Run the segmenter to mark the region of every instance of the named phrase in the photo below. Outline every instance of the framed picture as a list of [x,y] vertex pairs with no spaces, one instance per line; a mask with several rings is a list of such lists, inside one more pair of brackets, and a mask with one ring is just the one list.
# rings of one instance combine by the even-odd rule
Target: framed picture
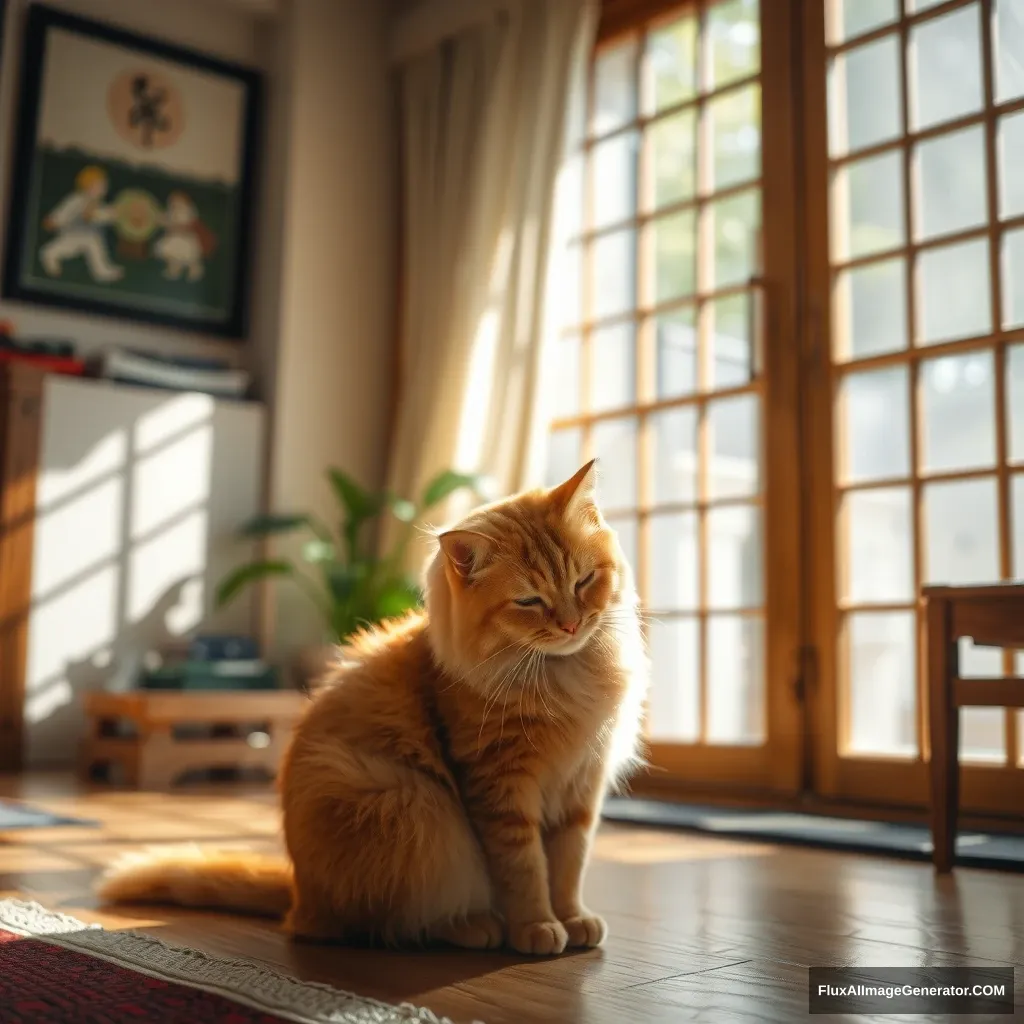
[[236,337],[245,333],[253,176],[261,100],[260,77],[250,70],[35,4],[29,8],[4,281],[4,294],[14,298]]

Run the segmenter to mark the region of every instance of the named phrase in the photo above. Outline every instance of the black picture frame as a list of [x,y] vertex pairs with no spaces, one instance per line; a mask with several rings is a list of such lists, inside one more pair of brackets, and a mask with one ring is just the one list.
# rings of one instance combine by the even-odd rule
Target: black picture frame
[[[35,3],[29,8],[23,51],[16,139],[2,293],[12,299],[231,338],[243,338],[248,329],[252,226],[263,101],[262,75],[250,68]],[[135,119],[138,83],[168,81],[167,67],[178,65],[197,89],[208,81],[232,82],[242,89],[237,122],[230,126],[237,134],[237,178],[182,178],[183,171],[167,171],[156,159],[133,161],[104,153],[94,157],[79,142],[69,145],[40,142],[40,120],[50,41],[55,30],[131,52],[125,67],[140,67],[143,72],[124,70],[106,93],[107,117],[116,128],[113,96],[123,80],[133,107],[117,131],[145,135]],[[78,190],[80,176],[70,177],[76,160],[98,166],[104,191],[82,218],[70,213],[72,228],[54,227],[45,199],[57,184],[71,180]],[[172,207],[204,233],[188,252],[189,261],[154,255],[162,238],[171,238]],[[56,256],[40,237],[75,230],[104,238],[98,268],[81,246],[65,245]],[[110,255],[110,238],[124,244],[123,231],[139,229],[140,203],[150,234],[144,242],[132,241],[134,264],[116,266]],[[142,95],[161,104],[170,90],[143,84]],[[132,182],[133,175],[148,187],[124,187],[103,207],[117,180]],[[173,112],[153,122],[158,132],[176,120]],[[202,222],[207,209],[221,231],[219,235]],[[102,208],[104,227],[92,222],[97,206]],[[152,262],[164,261],[161,284]],[[177,120],[187,125],[182,100]],[[121,277],[96,278],[97,269]],[[77,282],[64,278],[65,269],[78,276]],[[145,272],[134,269],[145,260]],[[140,291],[146,286],[164,293]],[[153,71],[146,77],[147,58]]]

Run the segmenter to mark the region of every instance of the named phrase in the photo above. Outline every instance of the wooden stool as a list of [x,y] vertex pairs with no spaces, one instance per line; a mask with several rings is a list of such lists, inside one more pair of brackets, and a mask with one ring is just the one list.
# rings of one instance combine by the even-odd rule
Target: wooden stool
[[1003,583],[984,586],[937,586],[923,588],[926,617],[926,683],[929,705],[931,759],[933,860],[937,872],[951,872],[954,860],[959,796],[959,709],[963,707],[1024,708],[1024,678],[960,678],[959,671],[958,640],[970,637],[978,647],[1024,647],[1024,585]]
[[100,766],[119,766],[127,785],[143,789],[168,789],[184,772],[214,768],[260,768],[275,776],[291,733],[310,701],[299,692],[283,691],[252,691],[87,693],[84,698],[88,729],[81,756],[81,776],[89,780]]

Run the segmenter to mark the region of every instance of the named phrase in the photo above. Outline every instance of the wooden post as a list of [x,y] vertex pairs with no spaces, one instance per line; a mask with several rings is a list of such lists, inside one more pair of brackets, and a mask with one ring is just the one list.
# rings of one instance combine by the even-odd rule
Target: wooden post
[[29,615],[30,611],[34,524],[42,416],[44,374],[35,368],[14,364],[0,365],[0,771],[18,771],[22,768],[24,739],[24,713]]
[[935,869],[939,873],[950,873],[954,864],[959,792],[959,711],[953,695],[953,680],[958,674],[958,652],[951,635],[950,601],[946,598],[930,596],[926,599],[927,632],[926,673],[930,728],[930,766],[932,789],[931,811]]

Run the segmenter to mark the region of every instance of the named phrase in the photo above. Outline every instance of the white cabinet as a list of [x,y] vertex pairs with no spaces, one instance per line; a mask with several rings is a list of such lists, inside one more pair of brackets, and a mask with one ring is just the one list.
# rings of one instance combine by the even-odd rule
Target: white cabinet
[[263,408],[257,404],[229,402],[194,393],[176,393],[62,376],[46,380],[33,547],[32,606],[29,628],[25,712],[27,765],[69,764],[75,756],[83,725],[80,694],[88,689],[128,689],[146,651],[198,628],[250,632],[254,624],[249,594],[219,613],[212,610],[214,590],[223,573],[253,555],[252,546],[235,537],[236,527],[260,508],[263,474]]

